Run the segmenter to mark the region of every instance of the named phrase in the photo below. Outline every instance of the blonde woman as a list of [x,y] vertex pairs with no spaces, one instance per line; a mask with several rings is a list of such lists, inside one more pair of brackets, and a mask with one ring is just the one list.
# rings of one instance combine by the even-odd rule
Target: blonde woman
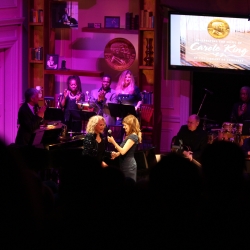
[[108,142],[112,143],[118,152],[112,152],[112,157],[114,158],[119,156],[119,163],[121,171],[124,173],[125,177],[129,177],[136,181],[137,165],[136,160],[135,162],[134,154],[137,147],[138,143],[141,143],[142,139],[142,135],[140,129],[139,121],[136,117],[132,115],[127,115],[123,120],[122,124],[126,134],[124,139],[120,145],[118,145],[112,136],[108,137]]
[[107,167],[108,165],[104,162],[104,158],[106,157],[111,158],[111,152],[105,150],[105,141],[103,135],[106,124],[104,117],[97,115],[91,117],[88,122],[86,130],[86,134],[83,141],[83,150],[82,154],[91,156],[97,158],[97,159],[103,167]]
[[135,80],[133,75],[131,71],[130,70],[126,70],[122,72],[119,78],[116,89],[116,94],[119,101],[123,104],[127,104],[135,106],[136,111],[138,108],[139,110],[142,100],[142,99],[139,88],[135,85]]

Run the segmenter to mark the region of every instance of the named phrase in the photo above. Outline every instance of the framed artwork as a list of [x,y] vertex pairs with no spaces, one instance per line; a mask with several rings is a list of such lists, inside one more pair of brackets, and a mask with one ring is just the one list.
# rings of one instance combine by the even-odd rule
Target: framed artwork
[[115,38],[111,40],[110,40],[105,47],[104,54],[104,58],[106,62],[111,68],[116,70],[121,71],[128,69],[134,63],[136,56],[136,51],[133,45],[129,40],[122,38]]
[[105,16],[104,19],[104,27],[107,28],[120,28],[120,17],[118,16]]
[[46,69],[58,69],[58,67],[59,55],[51,54],[47,54],[46,57]]
[[51,19],[50,17],[51,23],[51,27],[54,28],[78,28],[78,2],[76,1],[51,1]]

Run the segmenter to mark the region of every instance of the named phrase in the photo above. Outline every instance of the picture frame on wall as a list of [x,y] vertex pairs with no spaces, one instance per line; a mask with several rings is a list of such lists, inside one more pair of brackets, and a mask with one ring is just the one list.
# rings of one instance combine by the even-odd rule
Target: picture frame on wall
[[59,55],[53,54],[47,54],[46,57],[46,69],[50,69],[54,70],[59,68],[58,67]]
[[107,28],[115,28],[119,29],[120,27],[120,17],[118,16],[105,16],[104,19],[104,27]]
[[73,28],[77,29],[78,27],[78,13],[79,9],[78,5],[78,1],[51,1],[50,11],[51,19],[50,17],[51,23],[51,27],[54,28]]

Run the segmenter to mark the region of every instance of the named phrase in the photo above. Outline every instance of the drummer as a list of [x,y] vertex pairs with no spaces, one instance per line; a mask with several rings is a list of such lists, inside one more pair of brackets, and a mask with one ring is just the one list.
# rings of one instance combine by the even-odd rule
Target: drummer
[[111,84],[111,77],[108,75],[104,75],[102,78],[102,84],[101,88],[93,89],[90,94],[90,106],[94,107],[95,112],[99,115],[103,116],[106,122],[107,127],[111,126],[116,124],[116,118],[111,116],[108,106],[108,103],[118,103],[118,102],[115,90],[110,88]]
[[60,105],[61,107],[64,111],[64,117],[65,121],[63,122],[67,125],[67,129],[68,131],[77,132],[81,132],[82,128],[82,121],[74,118],[72,118],[71,113],[72,110],[78,110],[78,106],[77,104],[78,102],[82,102],[84,100],[84,96],[82,92],[81,83],[79,76],[74,75],[67,77],[67,89],[64,90],[63,94],[60,99]]
[[234,104],[233,107],[231,115],[231,122],[237,123],[241,123],[246,120],[250,120],[250,87],[246,86],[243,86],[240,90],[240,101]]

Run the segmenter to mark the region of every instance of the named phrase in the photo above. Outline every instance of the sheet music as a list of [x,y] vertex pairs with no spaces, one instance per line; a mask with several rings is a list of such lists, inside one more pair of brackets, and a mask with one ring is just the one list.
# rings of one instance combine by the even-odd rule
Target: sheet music
[[41,144],[42,140],[45,130],[36,130],[35,133],[35,135],[32,145],[37,145]]

